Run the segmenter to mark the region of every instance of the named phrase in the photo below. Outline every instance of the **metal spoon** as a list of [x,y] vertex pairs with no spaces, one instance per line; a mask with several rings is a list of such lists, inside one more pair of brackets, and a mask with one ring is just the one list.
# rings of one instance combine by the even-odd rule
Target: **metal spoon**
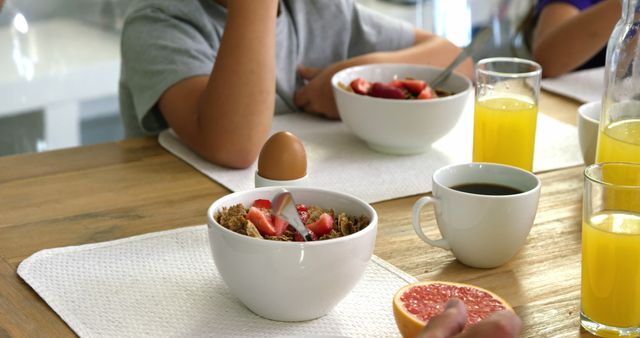
[[301,220],[295,206],[295,202],[290,192],[282,187],[282,191],[275,196],[272,200],[272,210],[275,215],[281,217],[294,227],[302,236],[305,241],[311,241],[313,240],[310,233]]
[[435,89],[445,81],[451,74],[456,67],[468,57],[470,56],[478,44],[483,44],[492,34],[492,26],[487,26],[477,34],[472,40],[444,70],[433,80],[429,83],[430,87]]

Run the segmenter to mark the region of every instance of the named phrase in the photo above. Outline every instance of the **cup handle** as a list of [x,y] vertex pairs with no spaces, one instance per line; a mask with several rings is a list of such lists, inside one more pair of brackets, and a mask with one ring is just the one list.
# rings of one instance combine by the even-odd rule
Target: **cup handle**
[[435,240],[428,238],[424,233],[421,226],[420,221],[420,213],[422,208],[426,205],[432,203],[436,209],[439,205],[439,201],[437,198],[426,196],[421,198],[416,201],[413,207],[413,226],[414,230],[418,236],[425,242],[433,246],[442,248],[450,251],[450,246],[447,240],[443,238]]

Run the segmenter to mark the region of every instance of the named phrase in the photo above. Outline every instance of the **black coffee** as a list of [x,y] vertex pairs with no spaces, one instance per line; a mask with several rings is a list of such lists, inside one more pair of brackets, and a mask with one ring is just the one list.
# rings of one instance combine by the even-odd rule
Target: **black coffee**
[[468,184],[463,184],[451,187],[452,189],[463,192],[475,194],[486,195],[510,195],[522,193],[524,191],[503,185],[488,183],[470,183]]

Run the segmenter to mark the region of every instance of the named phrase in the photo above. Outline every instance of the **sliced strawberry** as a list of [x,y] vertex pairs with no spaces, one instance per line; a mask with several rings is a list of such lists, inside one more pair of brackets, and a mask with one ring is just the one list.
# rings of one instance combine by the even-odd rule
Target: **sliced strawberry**
[[307,208],[306,205],[302,204],[296,204],[296,208],[299,216],[303,224],[306,224],[309,218],[309,213]]
[[400,80],[401,83],[404,88],[414,95],[418,95],[427,87],[427,83],[425,81],[413,79],[403,79],[405,80]]
[[259,209],[266,209],[271,210],[271,201],[266,199],[258,199],[254,201],[253,206]]
[[417,99],[430,99],[434,97],[435,96],[431,88],[432,87],[426,86],[428,87],[424,88],[416,98]]
[[309,230],[319,237],[321,237],[326,234],[330,233],[333,228],[333,217],[326,213],[322,213],[316,222],[311,223],[306,225]]
[[271,218],[266,214],[259,209],[255,207],[251,207],[247,214],[247,219],[256,226],[261,235],[266,236],[264,235],[271,236],[277,236],[277,233]]
[[309,212],[305,210],[301,211],[299,209],[298,214],[303,224],[305,224],[307,223],[310,216]]
[[356,94],[365,95],[367,95],[371,87],[371,85],[368,81],[363,78],[357,78],[353,80],[352,80],[350,84],[351,87]]
[[404,88],[402,81],[397,79],[395,79],[391,81],[387,84],[389,85],[396,88]]
[[384,83],[376,82],[372,84],[369,95],[375,97],[391,99],[404,99],[405,96],[401,89],[394,87]]
[[288,226],[288,222],[278,216],[272,215],[272,224],[273,224],[276,235],[277,236],[283,235],[285,231],[286,231]]

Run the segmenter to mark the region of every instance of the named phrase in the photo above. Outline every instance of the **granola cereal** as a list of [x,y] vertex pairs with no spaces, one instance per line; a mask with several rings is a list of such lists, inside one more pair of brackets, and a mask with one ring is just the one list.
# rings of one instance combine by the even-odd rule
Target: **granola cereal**
[[[279,241],[302,241],[301,237],[297,231],[283,220],[271,215],[270,207],[265,200],[257,200],[253,207],[247,208],[241,204],[225,207],[214,215],[214,219],[223,226],[235,232],[256,238]],[[332,209],[326,209],[316,206],[297,205],[297,210],[302,221],[314,235],[316,240],[325,240],[349,235],[364,229],[370,222],[369,218],[363,215],[353,216],[342,213],[337,213]]]

